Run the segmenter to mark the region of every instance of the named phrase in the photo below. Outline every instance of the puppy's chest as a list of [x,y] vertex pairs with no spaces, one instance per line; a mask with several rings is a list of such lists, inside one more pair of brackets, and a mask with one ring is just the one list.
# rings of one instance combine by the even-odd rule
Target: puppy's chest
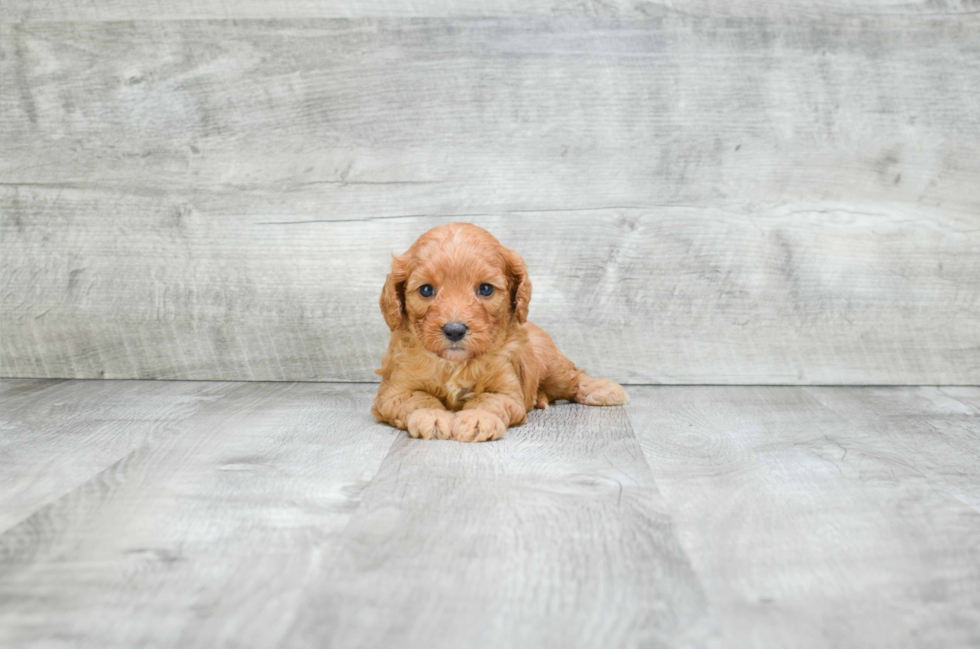
[[461,406],[463,402],[474,394],[472,383],[458,377],[450,377],[443,385],[445,396],[446,405],[451,408]]
[[435,389],[430,391],[441,398],[447,408],[455,410],[461,408],[465,401],[473,397],[475,393],[475,382],[470,372],[466,366],[462,366],[449,371],[439,372],[433,377],[435,385],[430,386]]

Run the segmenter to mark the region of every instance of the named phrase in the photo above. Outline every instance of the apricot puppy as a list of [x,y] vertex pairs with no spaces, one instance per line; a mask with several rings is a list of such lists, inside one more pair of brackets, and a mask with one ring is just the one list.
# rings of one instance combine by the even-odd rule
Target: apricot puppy
[[508,426],[524,424],[528,412],[560,398],[594,406],[621,405],[629,399],[623,387],[611,380],[590,377],[561,353],[547,333],[526,320],[532,291],[525,263],[517,253],[501,245],[489,232],[472,224],[454,223],[436,227],[421,236],[404,255],[395,256],[380,297],[381,310],[391,331],[390,342],[379,371],[382,381],[372,411],[379,420],[408,431],[412,437],[426,439],[451,439],[469,442],[501,439]]

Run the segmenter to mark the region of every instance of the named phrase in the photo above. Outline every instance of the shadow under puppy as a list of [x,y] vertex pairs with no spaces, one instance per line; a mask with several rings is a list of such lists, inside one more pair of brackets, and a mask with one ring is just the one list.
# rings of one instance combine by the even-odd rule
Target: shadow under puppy
[[452,439],[462,441],[483,441],[500,439],[508,426],[524,424],[528,412],[561,398],[589,405],[621,405],[629,399],[623,387],[609,380],[590,377],[559,351],[548,334],[526,320],[532,290],[525,263],[517,253],[501,245],[489,232],[472,224],[454,223],[436,227],[421,236],[404,255],[395,256],[380,298],[380,307],[392,334],[379,374],[383,378],[371,412],[380,420],[424,439]]

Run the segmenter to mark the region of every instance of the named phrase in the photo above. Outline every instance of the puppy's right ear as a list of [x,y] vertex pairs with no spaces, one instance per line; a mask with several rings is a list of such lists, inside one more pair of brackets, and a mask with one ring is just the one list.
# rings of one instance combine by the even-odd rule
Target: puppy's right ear
[[393,255],[393,261],[391,271],[387,276],[379,301],[382,313],[389,328],[393,331],[399,328],[404,320],[405,315],[404,304],[404,284],[407,279],[408,271],[408,266],[405,256],[400,257]]

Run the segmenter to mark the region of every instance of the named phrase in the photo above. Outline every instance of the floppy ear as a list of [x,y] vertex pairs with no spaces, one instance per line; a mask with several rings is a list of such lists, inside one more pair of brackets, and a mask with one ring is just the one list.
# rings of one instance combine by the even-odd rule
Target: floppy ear
[[511,249],[504,249],[504,258],[508,267],[513,312],[519,323],[524,324],[527,319],[532,288],[531,283],[528,277],[526,264],[520,255]]
[[405,314],[404,307],[404,284],[407,279],[407,262],[404,258],[393,255],[393,261],[391,271],[387,276],[379,301],[382,313],[389,328],[393,331],[400,327],[404,319]]

